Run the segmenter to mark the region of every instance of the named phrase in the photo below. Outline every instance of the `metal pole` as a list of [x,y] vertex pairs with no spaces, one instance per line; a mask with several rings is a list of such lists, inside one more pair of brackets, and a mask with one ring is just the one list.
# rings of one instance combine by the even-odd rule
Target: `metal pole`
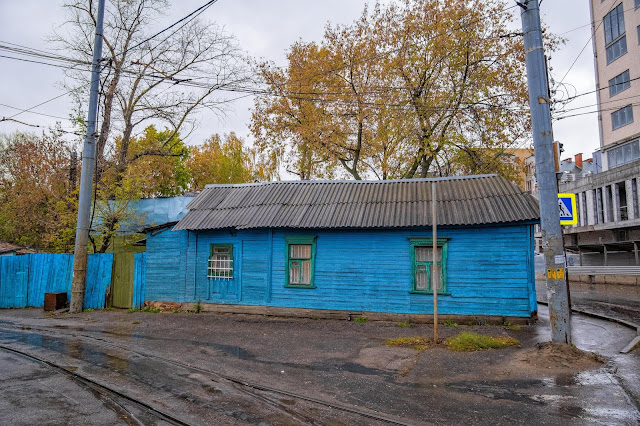
[[87,128],[82,157],[82,164],[78,211],[78,215],[75,244],[73,275],[70,308],[71,313],[83,312],[88,259],[87,250],[87,244],[89,233],[90,212],[96,153],[96,130],[100,75],[100,60],[102,56],[103,30],[103,23],[105,0],[99,0],[93,52],[92,71]]
[[434,330],[434,343],[438,343],[438,294],[439,282],[437,272],[438,274],[438,267],[437,262],[438,262],[437,239],[437,211],[436,182],[432,180],[432,241],[433,261],[431,278],[433,295],[433,308]]
[[516,3],[522,7],[521,14],[531,114],[536,165],[536,174],[539,188],[539,192],[542,238],[547,274],[546,280],[552,336],[552,342],[571,344],[570,312],[566,276],[566,263],[558,204],[558,192],[553,155],[553,138],[549,105],[550,103],[545,59],[541,31],[538,0],[526,0]]

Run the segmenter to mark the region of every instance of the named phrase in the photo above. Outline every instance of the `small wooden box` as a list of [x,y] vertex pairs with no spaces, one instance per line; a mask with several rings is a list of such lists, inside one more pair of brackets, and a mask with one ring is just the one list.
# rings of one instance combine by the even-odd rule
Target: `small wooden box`
[[61,292],[59,293],[45,293],[44,306],[44,311],[55,311],[64,308],[67,302],[67,292]]

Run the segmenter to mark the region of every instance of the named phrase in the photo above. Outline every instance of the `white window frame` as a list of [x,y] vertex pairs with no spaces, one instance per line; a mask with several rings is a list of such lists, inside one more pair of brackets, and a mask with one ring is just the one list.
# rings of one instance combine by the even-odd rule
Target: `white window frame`
[[210,254],[208,262],[208,272],[207,277],[210,278],[233,279],[234,270],[233,261],[233,244],[211,244],[210,249]]

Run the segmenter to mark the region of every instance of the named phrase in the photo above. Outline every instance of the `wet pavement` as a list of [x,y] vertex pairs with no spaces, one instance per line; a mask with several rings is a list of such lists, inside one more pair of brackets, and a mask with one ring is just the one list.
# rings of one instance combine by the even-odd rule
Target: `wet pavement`
[[[594,284],[572,281],[570,285],[570,292],[572,307],[578,310],[620,320],[640,329],[640,285],[634,284]],[[547,302],[546,283],[542,274],[544,270],[544,257],[538,254],[535,259],[537,276],[536,283],[537,300],[541,302]],[[576,255],[572,255],[573,264],[577,264]]]
[[[640,332],[640,285],[593,284],[577,282],[570,282],[570,295],[572,308],[580,312],[597,315],[616,320],[635,328]],[[542,279],[537,279],[536,285],[537,298],[539,302],[547,303],[546,282]]]
[[384,345],[386,338],[433,334],[429,325],[401,327],[394,323],[309,320],[237,315],[128,313],[120,311],[98,311],[76,315],[45,316],[40,310],[0,310],[0,346],[27,353],[60,366],[117,393],[92,390],[50,366],[0,349],[0,423],[23,424],[51,423],[68,424],[166,424],[158,416],[133,404],[127,398],[138,400],[163,413],[169,413],[187,424],[406,424],[637,424],[640,418],[638,409],[640,354],[619,355],[634,331],[617,324],[580,316],[573,316],[574,342],[581,349],[599,352],[607,358],[603,364],[588,356],[580,359],[544,358],[536,344],[549,338],[547,309],[541,305],[538,325],[521,327],[473,326],[442,327],[441,337],[449,337],[462,330],[520,339],[523,347],[472,353],[457,353],[440,346],[420,352],[405,348],[391,348]]

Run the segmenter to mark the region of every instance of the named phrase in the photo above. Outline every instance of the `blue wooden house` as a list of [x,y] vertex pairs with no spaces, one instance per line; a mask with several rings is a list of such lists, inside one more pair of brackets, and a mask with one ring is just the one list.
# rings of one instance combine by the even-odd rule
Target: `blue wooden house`
[[[150,229],[147,234],[146,284],[145,301],[186,303],[199,301],[216,310],[295,314],[295,309],[320,316],[325,312],[356,313],[433,314],[433,300],[431,276],[432,258],[431,179],[384,181],[306,181],[207,186],[188,206],[189,212],[179,221]],[[497,174],[437,179],[437,244],[441,260],[438,311],[443,315],[530,317],[536,310],[533,246],[533,226],[540,221],[537,200]]]

